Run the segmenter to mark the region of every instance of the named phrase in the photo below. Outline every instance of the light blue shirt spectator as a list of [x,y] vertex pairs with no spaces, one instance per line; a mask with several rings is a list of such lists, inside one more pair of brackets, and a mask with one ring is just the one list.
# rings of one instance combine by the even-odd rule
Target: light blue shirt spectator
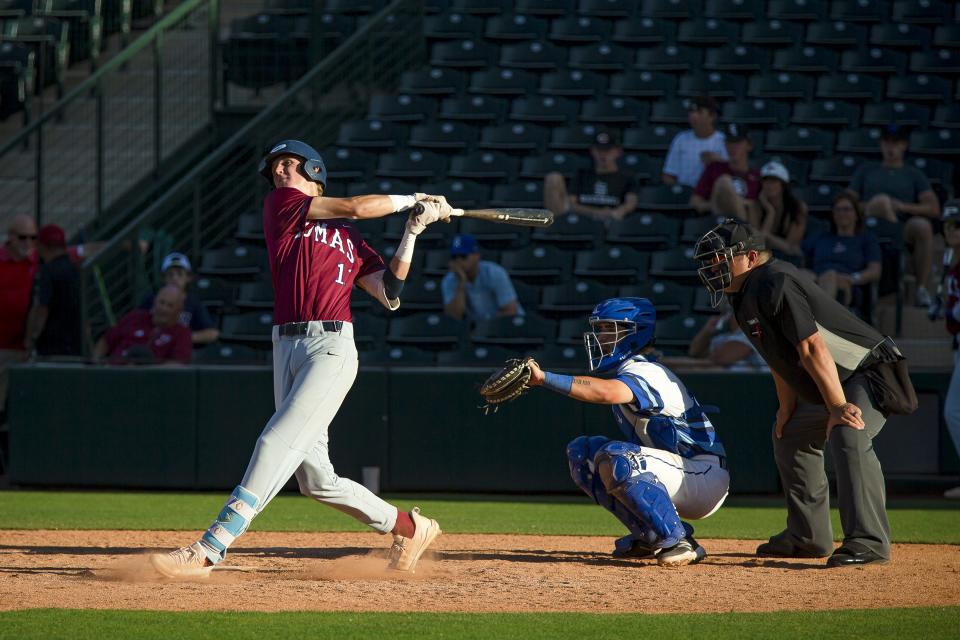
[[476,239],[468,234],[459,234],[452,240],[450,269],[441,282],[441,287],[445,312],[458,319],[465,318],[475,321],[489,320],[498,316],[524,315],[524,311],[517,298],[516,291],[506,270],[498,264],[480,259]]

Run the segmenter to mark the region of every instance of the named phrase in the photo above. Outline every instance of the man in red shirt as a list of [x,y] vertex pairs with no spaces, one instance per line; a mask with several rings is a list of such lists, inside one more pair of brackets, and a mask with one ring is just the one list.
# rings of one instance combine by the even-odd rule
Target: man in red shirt
[[10,222],[5,243],[0,249],[0,414],[5,414],[9,366],[26,358],[24,341],[26,320],[29,311],[33,281],[37,266],[34,247],[38,229],[33,219],[25,215],[17,215]]
[[[301,141],[287,140],[276,144],[262,159],[259,170],[274,188],[266,197],[263,209],[263,223],[275,295],[273,339],[275,413],[260,435],[245,474],[210,528],[195,543],[169,553],[151,555],[151,564],[165,577],[208,576],[214,564],[223,560],[230,545],[294,474],[303,494],[344,512],[380,532],[394,534],[390,569],[413,571],[419,558],[441,531],[436,521],[421,516],[417,508],[406,514],[357,483],[336,474],[330,461],[328,428],[357,374],[357,352],[354,344],[350,297],[354,284],[391,311],[399,308],[399,294],[409,271],[416,238],[429,224],[456,214],[442,196],[414,195],[371,195],[348,198],[325,197],[326,170],[319,153]],[[350,220],[380,217],[412,207],[419,202],[423,211],[412,210],[389,269]]]
[[713,162],[707,165],[699,179],[690,200],[690,205],[701,214],[711,212],[718,215],[736,218],[742,221],[747,221],[747,210],[758,197],[761,185],[761,176],[758,170],[749,166],[749,155],[753,147],[746,126],[734,123],[724,126],[725,146],[729,160]]
[[192,342],[190,330],[178,322],[185,298],[185,292],[175,285],[165,285],[155,296],[151,311],[136,309],[128,313],[102,336],[94,348],[94,355],[97,359],[106,357],[112,361],[137,360],[164,363],[178,362],[189,365],[192,355]]

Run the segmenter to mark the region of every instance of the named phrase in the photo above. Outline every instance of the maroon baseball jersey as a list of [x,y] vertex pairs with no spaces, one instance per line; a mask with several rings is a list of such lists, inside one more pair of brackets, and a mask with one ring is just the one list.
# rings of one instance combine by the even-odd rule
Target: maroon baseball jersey
[[105,336],[109,357],[120,358],[125,357],[130,348],[136,345],[147,345],[157,360],[164,361],[178,361],[189,365],[192,355],[192,338],[190,330],[179,323],[168,327],[154,327],[151,312],[140,309],[136,309],[128,313],[114,326],[109,329]]
[[694,193],[704,199],[709,200],[712,194],[714,184],[718,178],[724,175],[729,175],[738,194],[746,200],[756,200],[759,194],[761,185],[761,177],[758,169],[750,167],[746,173],[735,172],[726,161],[717,161],[707,165],[694,189]]
[[273,324],[321,320],[352,321],[350,306],[351,289],[356,278],[385,269],[384,261],[364,240],[358,229],[346,219],[307,220],[306,214],[312,197],[294,188],[276,188],[265,198],[263,213],[263,224],[275,295]]

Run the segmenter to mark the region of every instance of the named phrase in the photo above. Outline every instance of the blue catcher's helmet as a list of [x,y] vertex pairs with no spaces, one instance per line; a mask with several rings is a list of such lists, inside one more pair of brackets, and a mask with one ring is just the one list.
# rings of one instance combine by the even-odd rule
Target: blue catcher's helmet
[[284,140],[274,145],[262,158],[259,165],[259,171],[268,181],[273,186],[272,164],[274,159],[282,155],[292,155],[301,159],[301,172],[307,179],[319,183],[325,190],[327,177],[327,171],[320,155],[315,149],[303,142],[296,140]]
[[618,365],[653,342],[656,320],[656,312],[652,303],[646,298],[623,297],[605,300],[597,305],[588,320],[593,331],[584,334],[584,341],[591,371],[604,372]]

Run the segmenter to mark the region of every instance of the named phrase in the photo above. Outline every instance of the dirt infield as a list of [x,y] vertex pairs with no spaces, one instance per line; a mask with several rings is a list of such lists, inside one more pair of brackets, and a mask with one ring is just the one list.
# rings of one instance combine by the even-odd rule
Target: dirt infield
[[617,560],[608,555],[612,542],[609,538],[561,536],[443,535],[412,576],[384,571],[388,538],[369,533],[248,533],[236,544],[226,562],[205,581],[165,581],[153,572],[144,554],[190,542],[192,535],[182,532],[67,531],[0,531],[0,610],[42,607],[188,610],[459,611],[705,612],[838,609],[948,605],[960,605],[960,551],[956,546],[896,545],[891,565],[825,570],[822,560],[774,560],[754,558],[755,541],[701,540],[709,554],[701,565],[665,570],[649,560]]

